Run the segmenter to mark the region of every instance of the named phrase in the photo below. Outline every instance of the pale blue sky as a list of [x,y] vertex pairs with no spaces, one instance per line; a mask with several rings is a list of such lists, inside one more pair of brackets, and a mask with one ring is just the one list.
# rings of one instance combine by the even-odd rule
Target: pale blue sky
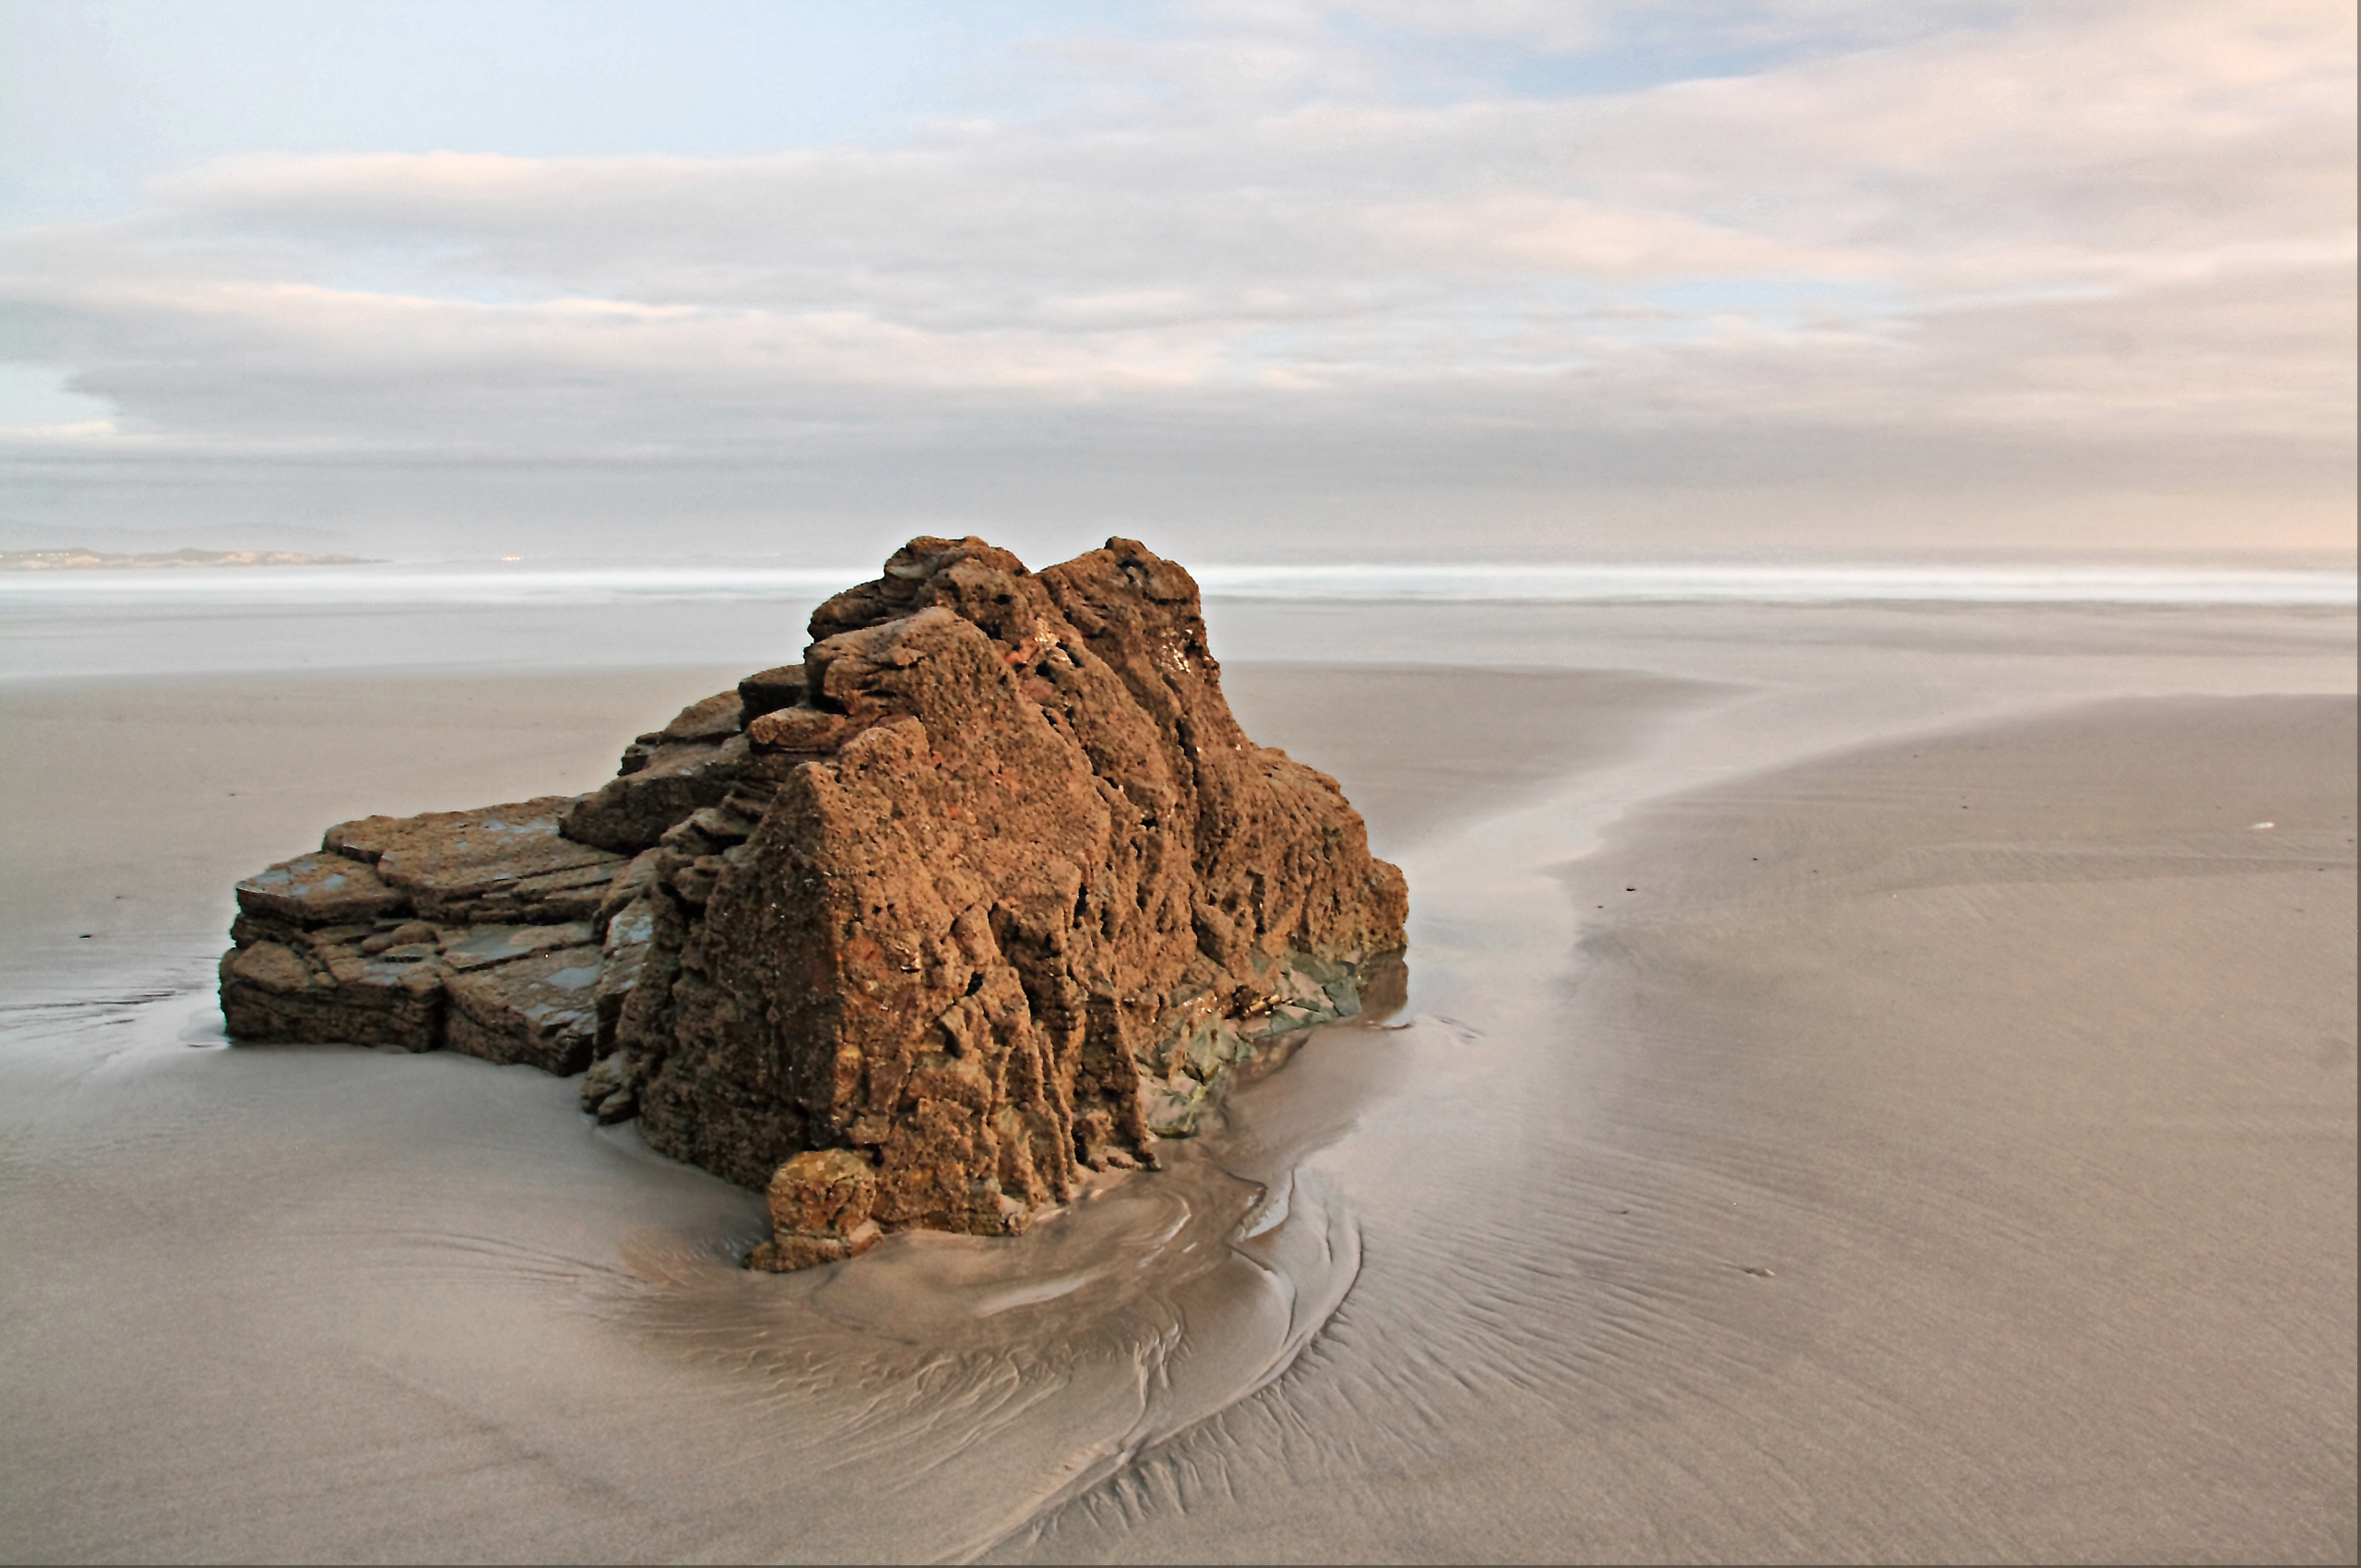
[[[1172,31],[1189,6],[1113,0],[17,0],[4,7],[11,67],[9,135],[0,154],[10,220],[97,218],[130,208],[147,177],[218,158],[255,153],[484,151],[531,157],[643,153],[721,156],[904,137],[930,121],[970,115],[1037,118],[1107,85],[1086,70],[1060,69],[1059,44],[1073,40],[1149,42]],[[1325,18],[1335,38],[1384,64],[1389,97],[1429,104],[1497,97],[1562,98],[1627,91],[1697,77],[1750,74],[1781,62],[1900,37],[2002,25],[2015,6],[1954,4],[1786,17],[1777,27],[1738,7],[1666,4],[1616,15],[1559,38],[1507,27],[1453,33],[1380,10]]]
[[1582,4],[1572,0],[860,5],[39,0],[4,5],[8,127],[0,150],[0,542],[314,540],[414,554],[796,551],[971,527],[1043,552],[1126,529],[1197,556],[1295,558],[1809,551],[2349,545],[2353,464],[2353,16],[2338,4]]
[[12,83],[6,168],[9,216],[23,220],[101,217],[130,209],[146,178],[222,157],[256,153],[486,151],[529,157],[655,152],[718,156],[893,137],[938,114],[1007,110],[1007,83],[993,66],[1029,37],[1080,29],[1120,30],[1132,8],[1118,4],[1007,5],[936,0],[878,4],[737,0],[654,5],[620,0],[34,0],[6,6]]

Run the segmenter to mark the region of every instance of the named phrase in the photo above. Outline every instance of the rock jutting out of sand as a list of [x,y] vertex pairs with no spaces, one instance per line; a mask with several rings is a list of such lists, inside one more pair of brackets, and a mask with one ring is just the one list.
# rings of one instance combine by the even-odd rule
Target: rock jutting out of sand
[[915,1227],[1001,1235],[1073,1196],[1085,1170],[1153,1166],[1156,1139],[1192,1132],[1231,1068],[1264,1040],[1358,1011],[1363,987],[1398,969],[1407,894],[1334,780],[1245,737],[1222,694],[1192,577],[1128,540],[1037,573],[983,540],[926,538],[897,551],[882,576],[820,606],[802,663],[753,674],[632,743],[613,781],[586,795],[331,827],[321,848],[243,881],[220,992],[231,1037],[451,1050],[585,1077],[583,1106],[604,1123],[636,1117],[650,1146],[767,1194],[775,1237],[754,1249],[753,1266],[787,1270],[854,1255],[884,1233]]

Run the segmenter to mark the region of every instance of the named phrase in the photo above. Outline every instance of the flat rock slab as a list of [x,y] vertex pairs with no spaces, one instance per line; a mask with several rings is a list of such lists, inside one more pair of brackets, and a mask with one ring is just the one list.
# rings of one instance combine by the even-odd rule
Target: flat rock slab
[[443,981],[434,964],[362,955],[349,948],[331,947],[316,951],[275,942],[257,942],[225,955],[220,972],[222,1007],[230,1033],[240,1039],[290,1042],[338,1042],[425,1051],[437,1049],[442,1040]]
[[371,866],[340,854],[310,853],[279,863],[236,884],[236,897],[242,910],[306,928],[370,921],[406,910],[410,899],[406,892],[387,885]]
[[467,907],[477,921],[510,920],[553,923],[589,920],[599,911],[621,866],[619,858],[521,879],[512,887],[492,887],[468,902]]
[[325,835],[324,849],[372,863],[381,882],[409,894],[418,913],[429,920],[463,923],[540,915],[552,894],[581,893],[594,910],[599,890],[625,862],[622,855],[561,837],[558,823],[575,802],[573,797],[554,796],[471,811],[431,814],[407,818],[374,816],[339,825]]
[[442,960],[455,972],[466,973],[565,949],[589,945],[597,940],[588,922],[571,922],[558,925],[494,925],[473,927],[445,943]]
[[529,1064],[564,1076],[585,1070],[591,1061],[597,1032],[595,989],[600,971],[599,949],[587,945],[548,953],[450,977],[445,986],[449,1001],[444,1040],[448,1048],[496,1063]]

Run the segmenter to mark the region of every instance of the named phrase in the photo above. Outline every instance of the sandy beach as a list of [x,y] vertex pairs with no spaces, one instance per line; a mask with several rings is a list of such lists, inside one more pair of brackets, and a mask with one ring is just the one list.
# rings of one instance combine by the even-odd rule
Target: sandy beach
[[1363,1132],[1370,1158],[1449,1167],[1450,1191],[1369,1213],[1364,1248],[1418,1264],[1364,1276],[1311,1368],[1049,1524],[1027,1555],[1158,1561],[1202,1551],[1207,1517],[1231,1556],[1519,1560],[2345,1560],[2354,1550],[2353,703],[2316,698],[2119,703],[1858,753],[1655,807],[1562,877],[1586,928],[1544,1075],[1482,1147],[1447,1147],[1453,1116],[1396,1116]]
[[0,0],[14,135],[0,141],[0,1562],[2361,1562],[2361,853],[2355,9],[2353,4],[942,3],[449,4]]
[[348,815],[471,804],[595,785],[629,736],[754,665],[63,675],[0,683],[6,939],[0,967],[0,1554],[11,1559],[1360,1560],[2352,1559],[2355,1527],[2355,643],[2350,610],[1968,606],[1228,606],[1212,612],[1234,705],[1252,735],[1337,775],[1413,888],[1407,997],[1396,1012],[1314,1037],[1157,1175],[1110,1183],[1016,1242],[906,1236],[840,1269],[755,1277],[733,1264],[761,1227],[753,1197],[581,1117],[570,1084],[456,1056],[224,1044],[208,993],[234,880]]

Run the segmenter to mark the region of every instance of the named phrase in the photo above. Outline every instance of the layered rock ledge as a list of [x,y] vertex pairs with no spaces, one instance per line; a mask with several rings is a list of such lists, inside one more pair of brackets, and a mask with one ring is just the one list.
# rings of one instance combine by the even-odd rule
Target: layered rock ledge
[[649,1146],[766,1194],[776,1233],[750,1262],[779,1270],[839,1259],[901,1228],[1007,1234],[1073,1194],[1084,1170],[1153,1165],[1156,1140],[1191,1133],[1233,1066],[1266,1039],[1358,1011],[1363,988],[1404,941],[1406,891],[1332,778],[1247,739],[1228,707],[1190,575],[1123,539],[1038,574],[983,540],[925,539],[896,552],[883,575],[816,610],[803,662],[753,675],[633,742],[615,779],[590,794],[331,827],[320,849],[242,881],[220,997],[232,1038],[453,1050],[585,1077],[584,1109],[606,1123],[637,1116]]

